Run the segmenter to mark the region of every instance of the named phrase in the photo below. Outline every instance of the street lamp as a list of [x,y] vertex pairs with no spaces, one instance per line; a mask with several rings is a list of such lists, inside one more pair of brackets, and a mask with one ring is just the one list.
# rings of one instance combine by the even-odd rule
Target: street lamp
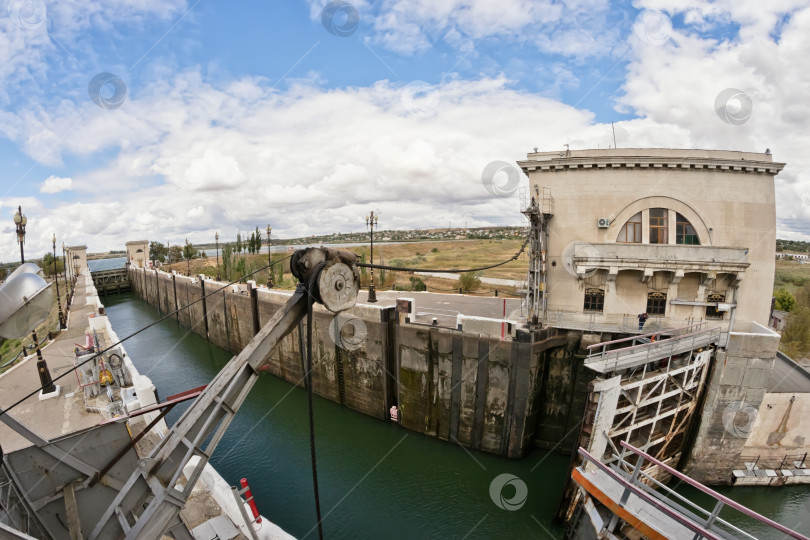
[[190,254],[191,250],[189,248],[188,250],[189,243],[187,237],[185,240],[186,251],[184,255],[187,261],[187,276],[191,277],[190,276]]
[[267,235],[268,261],[268,267],[269,265],[268,272],[268,287],[273,288],[273,276],[272,259],[270,245],[271,232],[272,230],[269,223],[266,230]]
[[[374,227],[377,226],[378,216],[375,216],[374,211],[371,211],[370,215],[365,217],[367,226],[370,232],[370,238],[371,264],[373,265],[374,260],[373,255],[373,237]],[[374,281],[374,270],[372,265],[370,268],[370,282],[368,294],[368,302],[377,302]]]
[[54,232],[52,239],[53,253],[54,279],[56,286],[56,292],[58,308],[59,328],[61,330],[65,328],[64,317],[62,310],[60,294],[59,289],[57,268],[56,253],[56,237]]
[[25,263],[24,254],[24,240],[26,232],[26,228],[27,220],[26,216],[21,212],[21,206],[18,206],[18,210],[14,217],[14,222],[16,226],[16,232],[18,237],[18,241],[20,245],[21,263],[23,264]]
[[219,236],[218,232],[219,231],[215,232],[216,251],[217,259],[217,269],[216,280],[220,282],[220,278],[219,257],[219,249],[218,244]]
[[63,275],[65,284],[67,300],[66,298],[66,310],[70,309],[72,298],[72,294],[70,285],[68,279],[67,272],[68,268],[67,261],[67,250],[66,245],[63,241],[62,245],[63,255]]

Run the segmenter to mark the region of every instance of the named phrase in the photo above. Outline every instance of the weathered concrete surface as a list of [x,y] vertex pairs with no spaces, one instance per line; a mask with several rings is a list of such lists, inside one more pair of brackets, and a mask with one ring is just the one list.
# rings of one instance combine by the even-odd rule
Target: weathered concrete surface
[[[316,304],[312,314],[313,389],[319,395],[379,419],[388,419],[391,405],[400,407],[399,422],[406,428],[485,451],[517,458],[532,445],[538,427],[553,417],[555,424],[546,436],[550,448],[568,433],[573,441],[587,390],[580,359],[572,359],[571,353],[577,345],[578,333],[561,334],[552,329],[531,333],[510,328],[501,340],[499,321],[489,321],[472,332],[403,322],[392,306],[360,305],[337,316]],[[179,323],[236,355],[254,336],[256,317],[261,328],[288,299],[290,293],[262,288],[225,287],[219,282],[129,267],[135,293],[165,314],[181,309],[175,316]],[[303,386],[306,327],[305,319],[266,360],[265,370],[293,384]],[[557,354],[553,368],[548,368],[547,350],[565,345],[569,353]],[[203,301],[203,290],[210,295]],[[543,400],[552,400],[550,408]]]
[[[50,439],[94,426],[103,419],[101,415],[85,410],[82,391],[76,392],[78,384],[76,376],[72,373],[54,382],[62,389],[58,397],[40,400],[36,394],[22,402],[8,414],[43,438]],[[68,329],[60,333],[56,339],[42,347],[41,351],[53,378],[63,375],[74,368],[74,343],[83,343],[89,319],[97,314],[95,300],[88,304],[87,299],[96,299],[94,290],[88,293],[86,283],[91,281],[88,270],[78,276],[68,317]],[[31,354],[24,360],[0,375],[0,404],[4,409],[41,386],[37,370],[37,359],[35,354]],[[32,443],[4,424],[0,422],[0,439],[3,451],[7,453],[30,446]]]
[[765,395],[780,336],[776,333],[753,322],[749,332],[732,332],[726,350],[719,349],[707,385],[705,400],[691,452],[684,465],[684,471],[691,477],[703,483],[711,485],[731,483],[734,464],[738,462],[751,430],[752,417],[756,416]]

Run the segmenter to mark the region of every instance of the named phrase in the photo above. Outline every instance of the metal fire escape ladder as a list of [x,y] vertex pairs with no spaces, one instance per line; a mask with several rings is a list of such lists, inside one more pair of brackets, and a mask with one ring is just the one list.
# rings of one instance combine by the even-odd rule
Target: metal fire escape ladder
[[[139,460],[139,465],[107,509],[91,533],[90,539],[107,538],[148,539],[160,538],[167,530],[178,524],[179,514],[211,455],[258,378],[258,372],[280,342],[306,315],[311,296],[334,312],[354,306],[359,280],[351,257],[345,253],[323,248],[312,248],[291,262],[301,268],[296,275],[304,283],[317,283],[315,290],[306,290],[300,287],[240,353],[229,361],[154,449],[149,457]],[[195,455],[200,458],[183,486],[181,482],[184,468]],[[309,280],[310,272],[316,276]]]
[[530,205],[522,212],[527,218],[530,224],[529,233],[530,246],[529,255],[529,265],[527,277],[527,286],[525,303],[527,311],[527,320],[529,324],[536,324],[545,317],[546,305],[546,267],[547,221],[553,213],[553,201],[548,188],[544,188],[542,194],[536,189],[536,195],[532,197]]

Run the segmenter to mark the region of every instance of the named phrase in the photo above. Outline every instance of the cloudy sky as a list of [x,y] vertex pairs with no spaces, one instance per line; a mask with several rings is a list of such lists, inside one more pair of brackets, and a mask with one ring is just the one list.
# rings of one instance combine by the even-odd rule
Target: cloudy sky
[[810,3],[806,0],[648,0],[610,4],[601,1],[491,0],[295,0],[223,2],[193,0],[0,0],[0,261],[14,260],[17,250],[11,217],[19,204],[28,218],[27,252],[42,256],[53,233],[69,244],[86,243],[92,251],[121,248],[128,239],[211,241],[216,230],[224,239],[269,223],[280,237],[364,230],[363,216],[372,209],[381,211],[381,228],[518,224],[519,191],[491,194],[482,183],[482,173],[494,161],[514,162],[536,147],[547,151],[611,146],[613,121],[619,147],[667,146],[762,151],[770,147],[775,159],[789,164],[777,180],[779,237],[810,238],[810,132]]

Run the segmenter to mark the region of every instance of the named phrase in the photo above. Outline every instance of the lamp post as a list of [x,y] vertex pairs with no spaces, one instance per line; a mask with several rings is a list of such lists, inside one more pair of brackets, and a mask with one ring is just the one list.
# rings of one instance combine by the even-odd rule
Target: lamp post
[[26,232],[26,228],[27,220],[26,216],[21,212],[21,206],[18,206],[18,210],[14,217],[14,222],[16,226],[16,232],[18,237],[18,241],[20,245],[21,263],[23,264],[25,263],[24,254],[24,240]]
[[189,243],[187,237],[185,240],[186,251],[184,255],[187,261],[187,276],[191,277],[190,276],[190,259],[191,253],[190,255],[191,250],[189,248],[188,250]]
[[273,276],[272,259],[270,246],[271,232],[272,230],[269,223],[266,230],[267,235],[268,261],[268,287],[273,288]]
[[59,329],[61,330],[65,328],[64,320],[64,316],[62,311],[60,293],[59,288],[57,268],[56,251],[56,237],[54,232],[52,239],[53,255],[54,276],[54,280],[56,285],[56,292],[58,309]]
[[[57,389],[54,385],[46,363],[42,355],[36,333],[36,326],[32,330],[32,336],[37,356],[37,369],[41,382],[42,392],[47,394],[55,391]],[[24,239],[26,232],[27,219],[22,213],[21,206],[18,206],[18,210],[14,217],[14,222],[16,226],[16,231],[20,245],[21,263],[25,264],[24,255]]]
[[[374,228],[377,224],[378,220],[378,216],[375,216],[374,211],[371,211],[370,215],[366,217],[366,223],[370,233],[370,249],[371,253],[370,258],[371,264],[373,265],[373,236]],[[374,271],[373,266],[370,268],[370,282],[368,294],[368,302],[372,303],[377,302],[374,281]]]
[[216,280],[220,282],[220,278],[219,257],[219,249],[218,244],[219,236],[218,232],[219,231],[215,232],[216,251],[217,261],[217,269]]
[[71,304],[72,296],[67,274],[68,265],[67,264],[67,254],[66,245],[63,241],[62,245],[63,255],[63,275],[66,291],[66,310],[69,310]]

